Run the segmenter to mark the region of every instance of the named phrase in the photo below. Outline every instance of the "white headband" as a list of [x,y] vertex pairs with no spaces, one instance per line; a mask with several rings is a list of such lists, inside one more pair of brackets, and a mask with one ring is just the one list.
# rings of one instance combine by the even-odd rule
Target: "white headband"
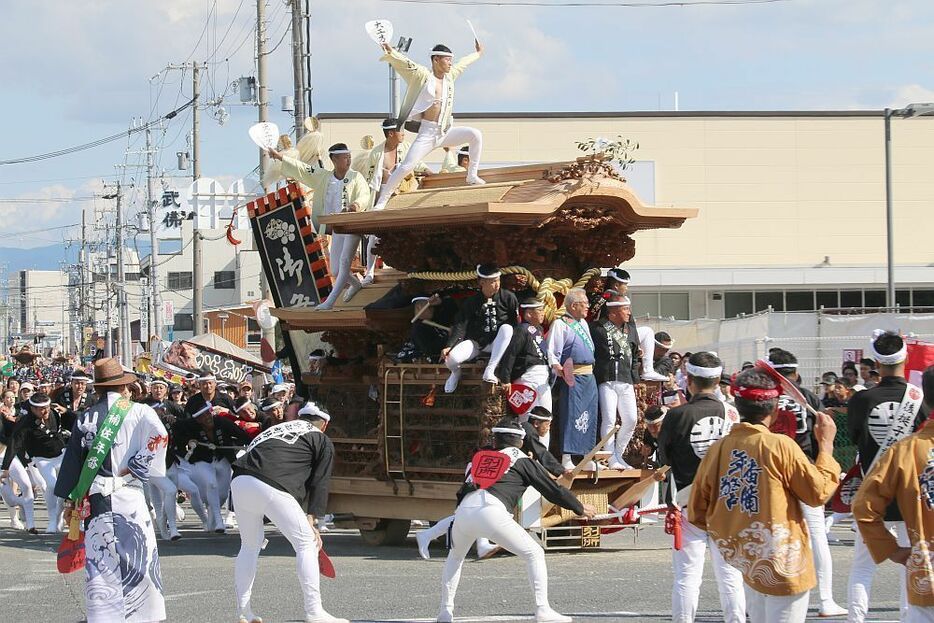
[[769,365],[776,370],[781,369],[797,369],[800,364],[794,363],[776,364],[770,361],[769,360]]
[[207,375],[201,376],[194,379],[198,382],[207,381],[215,381],[217,380],[215,375],[213,374],[209,374]]
[[430,53],[431,58],[432,57],[436,56],[445,57],[453,57],[453,53],[449,52],[432,50]]
[[31,397],[28,401],[30,405],[37,407],[41,407],[48,406],[51,404],[51,400],[47,398],[47,399],[41,402],[35,402]]
[[533,303],[526,303],[520,304],[520,308],[527,309],[535,309],[544,307],[544,303],[541,301],[536,301]]
[[206,403],[204,407],[193,414],[192,417],[197,417],[206,412],[212,410],[212,406],[210,402]]
[[248,400],[244,402],[244,403],[237,407],[236,406],[234,412],[238,413],[247,406],[253,404]]
[[323,411],[313,402],[307,402],[304,406],[300,408],[297,415],[301,416],[306,415],[314,417],[317,417],[329,422],[330,418],[329,414]]
[[708,368],[696,366],[693,365],[688,361],[684,367],[689,375],[701,378],[720,378],[724,368],[721,366],[713,368]]
[[422,301],[426,301],[426,302],[430,300],[430,297],[424,296],[416,296],[411,299],[411,303],[415,304],[414,303]]
[[394,130],[398,127],[396,122],[384,122],[381,127],[385,130]]
[[673,347],[675,343],[676,342],[672,339],[669,344],[665,344],[661,342],[656,339],[655,342],[656,345],[662,348],[669,349]]
[[617,276],[616,273],[611,272],[607,275],[614,280],[620,283],[627,284],[630,282],[630,278],[625,278]]
[[329,150],[328,152],[329,156],[338,155],[349,154],[352,152],[348,149],[344,148],[345,149],[341,149]]
[[887,332],[883,330],[878,329],[873,332],[869,347],[869,351],[873,358],[881,365],[897,365],[904,362],[907,358],[907,345],[903,341],[903,345],[901,349],[895,353],[886,355],[878,353],[875,348],[875,341]]
[[606,303],[606,307],[616,307],[631,306],[631,301],[628,297],[624,297],[620,300],[616,301],[610,301]]
[[152,382],[151,380],[150,386],[159,385],[163,385],[167,387],[168,387],[168,383],[163,379],[159,378],[155,378]]
[[523,438],[527,435],[524,429],[519,429],[504,427],[493,427],[491,430],[492,433],[497,434],[501,434],[514,435]]
[[551,415],[547,416],[537,414],[533,413],[529,413],[529,418],[544,421],[550,421],[554,418]]
[[469,155],[469,147],[462,147],[462,148],[458,150],[458,154],[461,155]]
[[280,401],[275,401],[266,405],[262,406],[262,410],[265,411],[270,411],[276,407],[278,406],[282,406],[282,402]]
[[483,274],[481,271],[481,265],[477,265],[476,270],[476,275],[480,278],[485,278],[490,279],[499,277],[503,274],[498,269],[495,273],[489,274]]

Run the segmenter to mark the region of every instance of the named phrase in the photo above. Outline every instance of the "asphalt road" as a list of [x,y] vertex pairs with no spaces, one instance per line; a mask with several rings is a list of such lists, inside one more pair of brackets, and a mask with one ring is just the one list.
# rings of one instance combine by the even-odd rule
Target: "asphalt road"
[[[603,623],[614,621],[670,621],[670,592],[671,588],[670,539],[658,526],[643,529],[635,541],[631,530],[604,538],[605,549],[590,553],[552,553],[547,556],[552,607],[582,622]],[[337,569],[337,579],[322,579],[323,604],[330,613],[358,621],[433,621],[437,611],[444,549],[432,548],[433,560],[424,562],[417,554],[413,532],[404,546],[375,548],[365,545],[354,530],[334,530],[324,535],[325,545]],[[56,536],[30,536],[10,529],[5,511],[0,522],[0,621],[72,622],[83,621],[83,572],[62,576],[56,572],[54,551],[61,538]],[[182,524],[183,540],[159,543],[169,622],[207,623],[236,621],[232,584],[233,560],[240,546],[237,534],[207,535],[188,520]],[[515,557],[500,557],[481,562],[469,560],[465,565],[457,598],[457,621],[531,621],[534,606],[524,567]],[[262,555],[253,595],[253,609],[269,623],[304,620],[292,549],[282,536],[269,529],[269,544]],[[888,562],[878,569],[872,595],[872,621],[897,621],[898,567]],[[833,545],[835,597],[843,605],[854,534],[845,526],[832,531],[843,542]],[[710,622],[722,620],[710,565],[706,566],[698,621]],[[816,592],[812,592],[812,617],[816,621]]]

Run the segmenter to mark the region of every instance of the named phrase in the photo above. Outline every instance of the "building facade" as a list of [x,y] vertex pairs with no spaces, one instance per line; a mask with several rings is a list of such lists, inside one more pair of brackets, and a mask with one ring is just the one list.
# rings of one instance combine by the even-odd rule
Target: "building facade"
[[[629,139],[638,143],[635,166],[626,174],[635,192],[649,205],[699,208],[699,215],[679,229],[646,231],[635,234],[636,256],[624,265],[633,276],[631,290],[636,314],[680,319],[733,317],[766,309],[798,311],[837,307],[883,307],[886,302],[886,240],[883,111],[824,111],[820,112],[715,112],[460,114],[457,119],[484,132],[484,163],[499,165],[570,160],[583,155],[574,142],[590,138]],[[892,121],[892,149],[896,301],[902,308],[934,306],[934,272],[930,243],[934,236],[934,117]],[[340,141],[356,146],[364,135],[379,136],[380,114],[321,114],[325,144]],[[444,154],[439,150],[431,155],[428,164],[438,166]]]

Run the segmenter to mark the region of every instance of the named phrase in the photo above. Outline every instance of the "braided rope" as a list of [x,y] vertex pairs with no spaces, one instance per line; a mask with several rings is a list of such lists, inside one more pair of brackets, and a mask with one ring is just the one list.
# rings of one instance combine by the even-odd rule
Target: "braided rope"
[[[531,271],[521,266],[510,266],[499,269],[504,274],[520,274],[526,277],[528,281],[528,286],[536,292],[536,298],[544,303],[545,315],[546,322],[552,322],[556,318],[566,313],[564,307],[558,307],[555,294],[559,293],[564,297],[571,288],[583,288],[592,278],[601,276],[601,268],[589,268],[575,283],[569,278],[557,280],[547,276],[540,282]],[[407,273],[407,278],[429,281],[456,282],[472,282],[477,278],[476,271],[441,272],[437,270]]]

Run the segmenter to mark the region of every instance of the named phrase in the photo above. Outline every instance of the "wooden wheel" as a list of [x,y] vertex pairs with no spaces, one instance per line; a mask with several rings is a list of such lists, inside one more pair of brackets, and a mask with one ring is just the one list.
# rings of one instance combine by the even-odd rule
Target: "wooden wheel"
[[405,542],[410,528],[411,521],[407,519],[379,519],[374,528],[365,528],[361,525],[359,528],[361,536],[367,545],[384,546],[400,545]]

